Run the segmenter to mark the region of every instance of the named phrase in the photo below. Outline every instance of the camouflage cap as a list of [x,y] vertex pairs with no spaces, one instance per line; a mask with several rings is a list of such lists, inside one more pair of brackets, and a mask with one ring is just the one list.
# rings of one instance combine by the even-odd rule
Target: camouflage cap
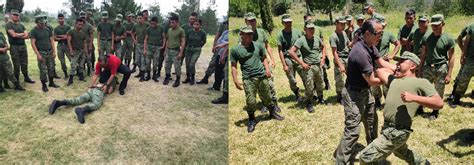
[[366,10],[370,7],[373,7],[375,5],[371,2],[368,2],[364,3],[364,10]]
[[419,14],[419,19],[417,20],[422,21],[428,21],[429,20],[429,16],[426,14],[421,14],[420,16]]
[[345,20],[348,21],[352,21],[353,18],[352,15],[347,15],[346,17],[345,15]]
[[122,19],[123,19],[123,15],[121,14],[117,14],[117,16],[115,17]]
[[35,23],[46,23],[46,21],[43,15],[36,15],[35,18]]
[[240,33],[253,33],[252,27],[250,26],[242,26],[240,29]]
[[441,24],[444,20],[444,16],[441,14],[436,14],[431,17],[430,25],[437,25]]
[[251,12],[249,12],[244,15],[245,20],[255,20],[256,18],[256,17],[255,13]]
[[79,17],[86,17],[86,13],[84,12],[80,12],[79,15]]
[[116,17],[114,20],[114,21],[119,22],[123,21],[122,20],[122,18]]
[[374,18],[380,22],[383,26],[386,26],[387,22],[386,24],[386,20],[385,17],[379,14],[375,14],[374,17]]
[[339,16],[335,18],[335,21],[339,23],[346,23],[346,19],[345,18],[347,17],[343,16]]
[[363,14],[357,14],[356,16],[355,14],[355,19],[358,20],[364,20],[365,19]]
[[304,27],[307,28],[315,28],[316,27],[312,21],[306,21]]
[[104,18],[108,18],[108,12],[106,11],[102,11],[101,13],[101,17]]
[[281,18],[282,22],[292,22],[292,20],[290,14],[283,14]]
[[133,13],[132,12],[128,12],[127,11],[126,16],[131,16],[129,17],[133,16]]
[[418,56],[417,55],[413,53],[408,51],[404,51],[402,55],[400,57],[396,56],[393,59],[396,61],[409,60],[416,64],[417,65],[421,64],[420,63],[420,60]]
[[19,10],[15,9],[11,9],[10,13],[15,15],[19,15],[20,11],[19,13]]

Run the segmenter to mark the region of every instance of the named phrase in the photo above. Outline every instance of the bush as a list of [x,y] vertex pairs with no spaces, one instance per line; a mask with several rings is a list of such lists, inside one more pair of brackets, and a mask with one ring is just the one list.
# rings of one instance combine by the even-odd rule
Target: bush
[[287,13],[288,9],[290,9],[291,5],[289,4],[292,4],[284,1],[282,2],[277,2],[272,5],[272,12],[274,16],[279,16],[283,14]]

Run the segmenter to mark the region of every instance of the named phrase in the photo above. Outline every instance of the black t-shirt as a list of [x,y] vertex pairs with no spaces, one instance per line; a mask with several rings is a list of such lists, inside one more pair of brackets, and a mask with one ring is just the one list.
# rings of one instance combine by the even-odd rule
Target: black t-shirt
[[377,50],[374,45],[370,48],[364,41],[358,41],[353,47],[349,54],[348,60],[347,77],[345,86],[350,89],[359,90],[366,89],[370,88],[367,82],[363,77],[363,74],[370,75],[374,70],[375,59],[381,58]]

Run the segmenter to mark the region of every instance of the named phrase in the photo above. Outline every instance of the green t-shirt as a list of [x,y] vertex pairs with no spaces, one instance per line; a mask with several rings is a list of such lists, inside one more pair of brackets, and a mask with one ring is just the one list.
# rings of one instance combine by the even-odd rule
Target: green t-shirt
[[185,34],[186,38],[186,45],[196,47],[203,47],[206,42],[207,38],[206,32],[202,30],[196,32],[194,29],[191,29]]
[[462,38],[463,38],[467,35],[471,36],[470,37],[470,39],[468,47],[465,53],[465,58],[470,64],[474,63],[474,23],[465,27],[461,32],[459,36]]
[[256,34],[254,31],[253,40],[254,41],[259,42],[263,44],[268,42],[269,35],[268,34],[264,29],[260,28],[256,28]]
[[180,27],[179,27],[175,29],[171,28],[169,28],[167,33],[166,33],[168,45],[168,48],[175,49],[180,47],[181,38],[185,38],[185,34],[184,30]]
[[393,33],[392,33],[388,31],[384,32],[382,37],[380,41],[379,42],[376,47],[378,50],[381,57],[383,57],[388,56],[388,55],[390,48],[390,44],[397,41],[397,40]]
[[418,27],[415,31],[408,36],[408,40],[413,43],[412,50],[413,48],[412,53],[413,53],[419,56],[421,54],[422,40],[424,40],[432,33],[431,30],[427,29],[425,33],[421,33],[419,28]]
[[[5,48],[7,44],[8,44],[6,39],[3,33],[1,31],[0,33],[0,48]],[[8,55],[5,51],[5,53],[0,53],[0,61],[8,61],[9,59]]]
[[425,41],[422,41],[422,45],[426,46],[427,52],[425,58],[425,65],[437,64],[446,63],[448,60],[448,53],[449,49],[454,48],[455,44],[455,40],[446,33],[441,34],[441,36],[435,36],[433,32],[432,34],[427,37]]
[[137,42],[142,44],[144,43],[144,39],[146,34],[146,29],[151,25],[147,22],[146,22],[142,24],[138,23],[136,23],[133,28],[132,31],[136,36]]
[[[409,39],[408,38],[408,36],[416,30],[414,29],[418,29],[418,27],[416,24],[414,25],[410,28],[406,25],[402,26],[402,27],[399,31],[398,35],[398,39],[401,40],[403,38]],[[402,44],[400,51],[400,55],[405,51],[407,50],[406,46],[403,46]]]
[[87,21],[86,22],[93,26],[95,26],[95,22],[94,19],[90,18],[85,20]]
[[25,39],[15,38],[12,37],[8,32],[8,30],[12,30],[16,33],[24,33],[26,29],[24,25],[22,23],[18,22],[19,23],[14,23],[11,21],[5,25],[6,30],[5,31],[7,32],[8,40],[11,45],[25,45]]
[[[69,30],[71,30],[71,27],[67,25],[64,24],[63,26],[58,25],[55,29],[54,27],[54,35],[66,35]],[[58,44],[67,44],[67,40],[60,40],[62,41],[58,41]]]
[[350,41],[346,33],[346,32],[343,31],[342,33],[338,33],[334,32],[329,39],[329,40],[331,47],[336,48],[337,50],[338,56],[341,58],[347,58],[349,54],[349,50],[348,45]]
[[188,25],[190,24],[188,23],[185,24],[180,27],[184,30],[186,37],[188,34],[189,30],[192,30],[193,28],[193,26],[192,25]]
[[[123,23],[123,27],[124,27],[126,31],[133,31],[134,23],[132,22],[129,23],[128,21]],[[127,39],[131,39],[132,36],[128,34],[127,35]]]
[[84,48],[84,43],[86,40],[86,36],[84,32],[85,31],[79,30],[81,31],[76,31],[75,29],[71,29],[68,33],[67,35],[71,37],[71,47],[75,50],[83,50]]
[[[118,25],[120,26],[114,25],[112,31],[112,32],[115,36],[116,37],[123,36],[125,33],[125,29],[123,25]],[[113,42],[117,43],[119,43],[122,41],[120,40],[118,40]]]
[[[323,32],[322,33],[322,28],[318,26],[315,26],[315,30],[313,36],[318,37],[322,40],[324,39]],[[302,33],[303,37],[305,35],[305,31],[303,29]]]
[[89,43],[91,42],[91,38],[90,35],[94,33],[94,30],[92,25],[88,23],[85,23],[83,27],[82,26],[81,31],[83,31],[86,36],[86,40],[88,44]]
[[323,43],[321,39],[317,37],[313,37],[312,39],[308,39],[304,36],[302,37],[301,37],[295,42],[294,46],[298,48],[301,52],[303,60],[305,63],[313,65],[319,65],[320,62],[322,57],[322,51],[320,47],[324,44]]
[[247,48],[240,44],[233,46],[230,51],[230,60],[233,64],[234,63],[238,62],[241,66],[242,76],[243,79],[247,79],[257,77],[264,77],[265,75],[265,69],[263,63],[263,58],[265,57],[266,51],[266,50],[262,43],[256,42],[255,41]]
[[50,30],[45,27],[41,29],[37,27],[35,27],[31,30],[30,34],[30,38],[34,39],[36,40],[35,45],[39,51],[44,51],[53,49],[52,48],[51,42],[50,38],[52,37],[52,34]]
[[[285,32],[283,28],[278,34],[276,39],[278,47],[279,46],[281,46],[282,50],[283,53],[285,57],[290,58],[288,51],[301,36],[302,38],[302,34],[301,31],[293,29],[292,28],[291,32]],[[299,50],[296,55],[301,56],[301,52]]]
[[164,31],[162,26],[160,25],[158,25],[154,28],[150,26],[147,30],[148,39],[147,44],[158,45],[158,46],[162,46],[163,36]]
[[100,32],[100,39],[103,40],[111,40],[112,38],[112,31],[114,26],[113,24],[109,22],[105,22],[101,21],[98,25],[97,27],[97,31]]
[[410,128],[412,124],[412,120],[415,114],[417,109],[420,105],[415,102],[404,102],[401,98],[401,93],[406,91],[412,94],[416,94],[420,96],[430,97],[438,94],[434,87],[428,80],[421,78],[412,77],[398,78],[394,78],[394,80],[392,75],[389,79],[393,79],[389,85],[389,89],[387,95],[385,103],[384,112],[384,120],[390,122],[403,126]]

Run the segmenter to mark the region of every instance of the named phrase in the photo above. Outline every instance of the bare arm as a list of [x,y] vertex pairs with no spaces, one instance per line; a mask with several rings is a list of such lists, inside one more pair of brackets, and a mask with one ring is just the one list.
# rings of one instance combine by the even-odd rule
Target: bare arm
[[242,84],[238,79],[237,63],[236,62],[232,62],[231,64],[231,68],[232,76],[234,84],[235,85],[237,89],[242,90],[243,90]]
[[283,47],[279,45],[278,47],[278,51],[279,55],[283,68],[285,72],[288,72],[288,67],[284,58],[284,54],[282,48]]
[[307,64],[301,59],[297,57],[296,52],[297,50],[298,52],[298,48],[296,46],[292,46],[289,51],[289,54],[291,58],[292,58],[302,66],[304,70],[308,70],[310,66]]
[[335,47],[331,47],[332,49],[332,53],[334,58],[334,62],[337,66],[340,72],[345,73],[345,67],[340,61],[340,60],[339,56],[337,52],[337,48]]
[[42,58],[42,56],[39,52],[35,44],[36,44],[36,39],[35,38],[31,38],[31,42],[32,48],[37,56],[37,58],[39,61],[43,61]]
[[275,62],[273,56],[272,49],[268,42],[269,41],[265,42],[265,49],[266,47],[268,57],[270,58],[271,66],[273,69],[275,66]]
[[440,94],[436,94],[430,97],[422,96],[418,96],[420,95],[410,93],[405,91],[401,93],[401,97],[404,102],[415,102],[425,107],[432,109],[442,109],[444,104],[443,101],[443,99],[438,95]]
[[378,58],[376,61],[377,65],[384,68],[388,68],[394,71],[395,69],[396,71],[396,65],[390,63],[386,61],[382,58]]
[[391,55],[389,55],[389,58],[390,60],[394,58],[399,51],[401,47],[400,41],[396,40],[398,41],[392,42],[392,43],[395,47]]
[[453,68],[454,64],[455,57],[454,56],[454,47],[448,50],[448,72],[445,78],[445,83],[448,84],[450,82]]
[[369,85],[370,86],[378,86],[383,84],[383,83],[379,78],[375,77],[375,75],[373,71],[370,75],[365,74],[361,74],[363,75],[363,77]]
[[70,56],[74,56],[71,42],[72,37],[69,35],[67,37],[67,41],[68,47],[70,54]]
[[186,43],[185,38],[184,36],[181,37],[181,41],[179,55],[178,57],[181,59],[183,58],[183,53],[185,46]]

